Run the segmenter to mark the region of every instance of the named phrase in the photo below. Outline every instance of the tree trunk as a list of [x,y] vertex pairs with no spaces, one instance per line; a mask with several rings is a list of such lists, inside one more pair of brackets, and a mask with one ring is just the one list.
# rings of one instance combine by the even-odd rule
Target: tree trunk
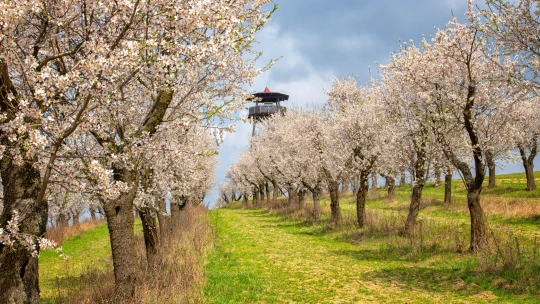
[[404,186],[406,183],[406,176],[405,174],[406,170],[404,169],[403,168],[400,172],[400,182],[399,186]]
[[536,190],[536,186],[534,178],[534,159],[536,155],[537,151],[536,146],[536,140],[534,140],[534,146],[531,150],[529,156],[527,157],[525,152],[525,148],[521,145],[518,146],[522,160],[523,165],[525,169],[527,184],[526,192],[527,191],[532,191]]
[[64,213],[60,213],[58,216],[57,223],[57,227],[60,228],[64,228],[69,226],[69,220]]
[[495,179],[496,179],[495,175],[496,167],[494,159],[493,152],[489,151],[485,152],[486,157],[486,161],[488,169],[488,177],[489,175],[488,184],[488,188],[494,188],[496,183]]
[[434,187],[439,187],[442,185],[441,180],[441,167],[442,167],[437,161],[434,166]]
[[342,196],[346,193],[347,189],[347,182],[342,182],[341,185],[340,195]]
[[139,213],[141,218],[141,222],[143,227],[143,234],[146,252],[147,262],[149,269],[156,269],[159,265],[159,243],[157,227],[156,223],[156,219],[152,211],[149,207],[143,207],[139,209]]
[[445,174],[444,196],[444,205],[448,206],[449,205],[451,204],[452,200],[451,196],[452,192],[452,169],[448,169],[446,173]]
[[277,198],[279,193],[279,189],[276,181],[274,180],[272,181],[273,191],[273,204],[277,204]]
[[287,189],[288,195],[288,206],[292,206],[293,202],[297,199],[297,195],[298,189],[291,186],[290,185]]
[[356,205],[357,221],[359,225],[359,228],[364,228],[366,216],[365,211],[365,204],[367,199],[367,195],[369,190],[368,179],[368,172],[362,172],[359,177],[359,188],[357,192],[356,201]]
[[244,192],[242,200],[242,208],[244,209],[248,208],[248,197],[247,193]]
[[96,216],[95,209],[93,207],[89,207],[89,211],[91,218],[92,221],[95,221],[96,220]]
[[265,199],[265,197],[264,184],[260,184],[259,187],[260,203],[263,204]]
[[313,214],[315,220],[319,220],[320,218],[320,205],[319,198],[321,190],[320,187],[316,186],[313,190],[312,192],[312,196],[314,205],[314,209]]
[[[156,196],[157,208],[157,215],[159,227],[159,243],[161,247],[168,242],[170,234],[172,230],[171,223],[171,217],[167,214],[166,205],[166,200],[164,195],[161,193]],[[171,210],[172,208],[172,202],[171,204]]]
[[373,172],[371,176],[371,189],[376,189],[378,188],[377,173]]
[[480,196],[482,187],[476,187],[470,186],[468,190],[467,197],[467,201],[470,214],[471,230],[471,241],[469,251],[477,251],[483,248],[485,244],[486,240],[485,221],[482,208],[480,204]]
[[353,189],[353,195],[356,196],[358,191],[358,177],[356,174],[353,178],[353,186],[352,191]]
[[171,213],[170,226],[170,230],[171,236],[178,227],[180,225],[181,219],[181,214],[182,210],[186,207],[187,202],[187,198],[183,197],[175,197],[175,198],[171,203]]
[[270,206],[270,192],[271,194],[269,183],[265,183],[266,197],[267,206]]
[[330,194],[331,204],[330,203],[331,211],[331,222],[336,225],[340,226],[342,222],[342,218],[339,203],[339,183],[333,180],[328,182],[328,186]]
[[259,192],[257,188],[258,187],[253,187],[253,197],[252,202],[254,207],[258,207],[259,203],[259,198],[258,194]]
[[412,190],[409,212],[405,225],[405,233],[409,236],[413,234],[417,216],[418,216],[424,183],[422,177],[422,181],[415,181]]
[[[5,151],[3,157],[0,161],[0,173],[2,178],[3,194],[3,208],[0,218],[0,227],[5,228],[12,218],[14,210],[18,210],[20,218],[19,231],[41,237],[45,233],[47,221],[48,206],[45,199],[39,207],[34,204],[40,191],[41,179],[40,172],[29,162],[25,162],[21,166],[17,166],[13,163],[13,159],[9,152]],[[39,303],[38,259],[32,256],[30,252],[19,244],[10,247],[0,244],[0,303]]]
[[72,226],[79,226],[80,224],[80,213],[78,212],[73,212],[72,215]]
[[425,182],[425,170],[426,160],[425,139],[417,149],[416,147],[416,160],[414,166],[414,172],[415,178],[413,182],[412,193],[410,203],[409,213],[405,225],[405,234],[411,236],[414,232],[414,228],[416,223],[416,219],[419,213],[421,197],[422,197],[422,193]]
[[394,200],[395,198],[395,178],[392,176],[386,178],[386,182],[388,186],[387,191],[387,199],[390,200]]
[[128,302],[133,301],[135,282],[137,278],[136,263],[136,256],[134,244],[134,231],[133,227],[134,221],[133,202],[136,196],[138,189],[138,179],[135,172],[124,169],[120,169],[115,171],[115,178],[118,174],[118,179],[131,184],[131,189],[127,192],[122,193],[115,199],[104,203],[104,209],[107,221],[111,245],[115,279],[115,302]]
[[306,192],[305,189],[300,189],[297,193],[297,203],[299,208],[301,209],[303,208],[303,204]]
[[526,162],[524,163],[525,171],[526,175],[527,185],[526,191],[532,191],[536,190],[536,186],[534,176],[534,165],[531,161],[531,163]]

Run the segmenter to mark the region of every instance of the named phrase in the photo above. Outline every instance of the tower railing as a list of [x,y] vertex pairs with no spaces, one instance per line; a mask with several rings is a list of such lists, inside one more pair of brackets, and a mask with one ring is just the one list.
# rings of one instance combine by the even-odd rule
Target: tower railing
[[285,113],[287,108],[283,107],[274,105],[258,105],[256,106],[251,107],[247,110],[249,110],[248,116],[250,117],[255,116],[264,116],[274,114],[279,112],[281,113]]

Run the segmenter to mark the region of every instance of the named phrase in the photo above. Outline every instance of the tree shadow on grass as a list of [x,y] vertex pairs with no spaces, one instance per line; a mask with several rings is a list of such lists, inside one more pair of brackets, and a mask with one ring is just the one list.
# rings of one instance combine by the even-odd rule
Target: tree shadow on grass
[[439,268],[417,267],[408,267],[384,268],[379,270],[366,273],[366,276],[373,280],[377,280],[387,283],[394,284],[408,290],[415,289],[420,289],[429,294],[454,294],[463,297],[468,297],[476,295],[485,290],[485,289],[471,279],[475,274],[460,270],[454,270],[450,268]]
[[[334,254],[364,261],[383,262],[381,267],[376,270],[365,273],[365,279],[376,280],[397,285],[407,289],[421,289],[431,293],[451,293],[463,297],[470,297],[474,300],[494,300],[500,297],[508,299],[513,299],[519,295],[520,301],[536,303],[537,296],[534,275],[529,273],[527,277],[521,277],[520,274],[509,271],[481,271],[473,260],[473,256],[463,256],[453,264],[436,265],[428,267],[411,262],[410,258],[400,255],[389,249],[378,250],[342,250],[330,251]],[[420,262],[436,255],[425,253],[417,256],[415,262]],[[526,284],[532,285],[527,288]]]

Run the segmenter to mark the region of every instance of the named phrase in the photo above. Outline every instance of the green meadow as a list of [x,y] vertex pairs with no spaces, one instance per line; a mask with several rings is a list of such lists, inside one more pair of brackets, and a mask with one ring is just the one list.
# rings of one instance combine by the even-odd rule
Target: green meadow
[[[526,192],[524,174],[498,175],[497,188],[484,190],[484,201],[490,233],[490,245],[484,253],[467,253],[469,221],[465,200],[466,192],[460,180],[453,181],[453,203],[447,207],[442,204],[443,187],[434,188],[433,184],[426,184],[416,235],[410,238],[401,236],[400,230],[407,214],[410,186],[396,188],[396,201],[386,201],[384,189],[378,189],[368,202],[368,227],[361,230],[355,226],[355,201],[350,193],[340,200],[344,221],[341,228],[328,227],[325,219],[314,221],[309,219],[309,201],[305,202],[304,209],[265,208],[241,209],[238,202],[212,212],[212,220],[216,235],[215,249],[209,256],[205,294],[208,303],[477,303],[538,303],[540,287],[540,253],[535,253],[540,241],[540,191]],[[321,201],[325,216],[329,216],[329,200]]]
[[[323,218],[317,222],[310,217],[311,201],[305,200],[303,207],[276,206],[242,209],[239,202],[210,211],[213,247],[208,252],[205,271],[204,295],[198,300],[207,303],[489,303],[538,303],[540,291],[540,254],[537,250],[540,243],[540,190],[525,192],[524,174],[498,175],[496,188],[484,190],[482,203],[486,213],[490,243],[482,253],[468,253],[469,221],[465,199],[465,190],[460,180],[453,181],[453,203],[445,206],[442,201],[443,187],[435,188],[432,183],[426,185],[415,235],[411,237],[402,236],[401,229],[408,211],[409,186],[396,187],[396,200],[389,201],[383,188],[371,192],[367,207],[368,222],[365,229],[359,229],[355,223],[355,200],[351,193],[345,194],[340,201],[344,223],[338,228],[326,223],[330,212],[328,198],[321,200]],[[61,247],[69,259],[65,260],[52,251],[44,251],[40,258],[40,281],[42,300],[46,303],[69,302],[70,297],[86,291],[96,281],[112,275],[112,265],[107,227],[102,225],[65,241]],[[140,233],[140,222],[135,228]]]

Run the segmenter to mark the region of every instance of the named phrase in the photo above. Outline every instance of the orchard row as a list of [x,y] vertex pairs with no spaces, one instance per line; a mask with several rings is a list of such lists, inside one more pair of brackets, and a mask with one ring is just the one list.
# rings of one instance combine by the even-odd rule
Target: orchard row
[[[323,107],[310,110],[295,109],[262,121],[259,135],[252,138],[251,146],[227,172],[228,181],[220,186],[220,204],[243,198],[244,202],[251,196],[256,203],[266,194],[269,201],[271,193],[274,201],[280,192],[288,195],[290,203],[301,200],[309,190],[313,198],[315,219],[320,217],[319,197],[323,191],[329,193],[331,204],[331,222],[340,225],[339,187],[345,188],[352,181],[356,194],[357,223],[361,229],[367,220],[365,206],[368,189],[368,175],[385,177],[391,194],[398,173],[410,173],[412,190],[409,212],[404,228],[406,234],[412,233],[420,208],[423,187],[430,176],[438,177],[445,171],[448,180],[457,169],[467,189],[467,200],[470,216],[470,251],[482,250],[486,239],[485,217],[480,201],[483,184],[489,170],[489,186],[494,186],[496,160],[522,160],[527,175],[527,190],[534,190],[533,162],[538,149],[540,129],[540,27],[538,21],[540,10],[537,1],[523,0],[512,4],[501,1],[488,1],[488,10],[477,11],[470,0],[465,24],[453,19],[430,39],[424,39],[417,45],[412,42],[400,44],[400,51],[392,55],[389,64],[378,66],[379,77],[360,87],[354,78],[334,79],[326,92],[328,99]],[[450,187],[446,193],[449,199]]]
[[[251,48],[255,33],[265,24],[272,12],[263,12],[262,7],[268,0],[240,1],[216,0],[123,0],[119,1],[97,0],[34,0],[30,1],[1,1],[0,6],[0,173],[3,188],[0,209],[0,303],[39,303],[38,260],[39,250],[55,245],[43,239],[47,224],[65,225],[69,216],[75,219],[85,210],[103,212],[107,220],[111,243],[115,280],[115,303],[133,301],[135,285],[141,275],[137,273],[133,226],[135,209],[142,219],[149,267],[159,263],[160,248],[166,245],[166,235],[184,204],[200,204],[212,184],[217,146],[227,128],[222,123],[244,106],[247,95],[243,88],[262,71],[254,67],[258,53]],[[166,206],[167,200],[172,208],[168,213]]]

